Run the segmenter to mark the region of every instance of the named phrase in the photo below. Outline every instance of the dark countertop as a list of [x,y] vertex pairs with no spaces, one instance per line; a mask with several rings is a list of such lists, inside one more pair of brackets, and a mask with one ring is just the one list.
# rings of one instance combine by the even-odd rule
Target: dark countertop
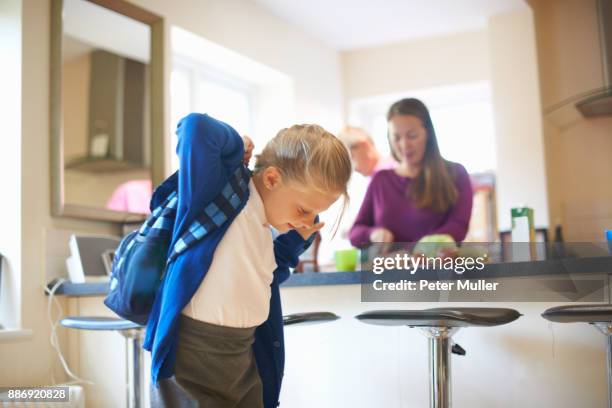
[[[482,270],[465,271],[462,275],[448,270],[435,270],[419,271],[414,274],[410,274],[405,271],[388,271],[381,275],[374,274],[371,270],[352,272],[323,272],[319,273],[309,272],[292,274],[280,287],[288,287],[340,285],[368,283],[383,276],[390,281],[397,279],[416,280],[423,279],[436,280],[446,280],[490,278],[489,279],[537,276],[551,276],[585,274],[612,274],[612,256],[608,255],[607,251],[592,250],[593,244],[581,244],[589,247],[585,256],[550,256],[546,259],[525,262],[507,261],[498,261],[485,264]],[[108,293],[109,283],[79,283],[63,282],[56,291],[56,295],[77,296],[103,296]],[[48,284],[49,289],[53,286],[54,281]]]
[[[330,272],[320,273],[306,272],[304,273],[295,273],[290,276],[288,280],[281,285],[281,287],[310,286],[332,285],[357,284],[361,284],[361,272]],[[55,293],[56,295],[77,296],[104,296],[108,293],[109,287],[109,283],[103,283],[99,282],[93,283],[80,283],[64,282],[58,288]],[[54,285],[55,281],[48,283],[49,290]]]

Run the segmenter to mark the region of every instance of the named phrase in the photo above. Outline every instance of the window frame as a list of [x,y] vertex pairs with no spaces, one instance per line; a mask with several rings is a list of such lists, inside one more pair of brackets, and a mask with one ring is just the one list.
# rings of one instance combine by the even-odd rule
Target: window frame
[[[212,66],[181,55],[173,55],[170,76],[176,71],[181,71],[186,74],[189,91],[188,112],[195,112],[198,101],[198,97],[197,93],[198,81],[208,81],[228,89],[239,93],[245,96],[248,104],[248,120],[249,122],[248,129],[239,129],[242,134],[252,134],[256,128],[256,113],[258,105],[257,87],[250,83]],[[177,123],[174,122],[179,119],[172,116],[173,112],[172,84],[170,84],[170,115],[171,113],[170,123],[171,129],[170,152],[174,151],[176,140],[175,130]],[[178,168],[178,163],[172,154],[169,161],[172,172]]]

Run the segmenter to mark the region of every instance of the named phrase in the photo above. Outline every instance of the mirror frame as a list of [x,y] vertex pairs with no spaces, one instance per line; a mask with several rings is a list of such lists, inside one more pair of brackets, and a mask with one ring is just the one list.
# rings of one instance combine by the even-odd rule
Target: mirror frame
[[[147,218],[145,214],[115,211],[96,207],[65,203],[63,139],[61,126],[62,118],[61,94],[63,21],[62,20],[63,0],[51,0],[50,70],[50,140],[51,212],[53,216],[70,217],[124,223],[141,221]],[[154,187],[164,180],[164,140],[165,120],[164,97],[165,91],[164,82],[164,31],[165,31],[163,18],[124,0],[83,0],[93,3],[150,26],[151,30],[150,81],[151,176]]]

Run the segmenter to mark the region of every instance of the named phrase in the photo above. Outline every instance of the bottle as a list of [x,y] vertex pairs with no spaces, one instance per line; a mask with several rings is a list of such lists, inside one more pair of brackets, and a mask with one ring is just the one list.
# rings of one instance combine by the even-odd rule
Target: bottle
[[512,246],[512,258],[514,262],[523,262],[537,260],[537,251],[535,241],[534,210],[525,206],[511,208],[511,222],[512,228],[511,232]]
[[562,234],[562,227],[559,221],[558,220],[555,227],[554,238],[554,242],[556,243],[560,243],[564,242],[564,240]]
[[524,206],[511,209],[512,230],[511,233],[513,242],[535,242],[534,212],[531,208]]
[[554,232],[554,235],[552,247],[551,247],[553,255],[558,258],[565,258],[566,254],[563,235],[562,234],[562,228],[560,220],[557,220]]

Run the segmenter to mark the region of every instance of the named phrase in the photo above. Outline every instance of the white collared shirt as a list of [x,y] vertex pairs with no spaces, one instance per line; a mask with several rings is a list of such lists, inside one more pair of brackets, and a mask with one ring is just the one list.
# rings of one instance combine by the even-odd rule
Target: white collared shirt
[[250,196],[244,208],[236,217],[217,246],[208,272],[191,300],[181,313],[194,319],[217,325],[242,328],[258,326],[268,318],[271,290],[270,285],[273,279],[273,272],[276,267],[271,229],[266,219],[263,202],[252,180],[249,183]]

